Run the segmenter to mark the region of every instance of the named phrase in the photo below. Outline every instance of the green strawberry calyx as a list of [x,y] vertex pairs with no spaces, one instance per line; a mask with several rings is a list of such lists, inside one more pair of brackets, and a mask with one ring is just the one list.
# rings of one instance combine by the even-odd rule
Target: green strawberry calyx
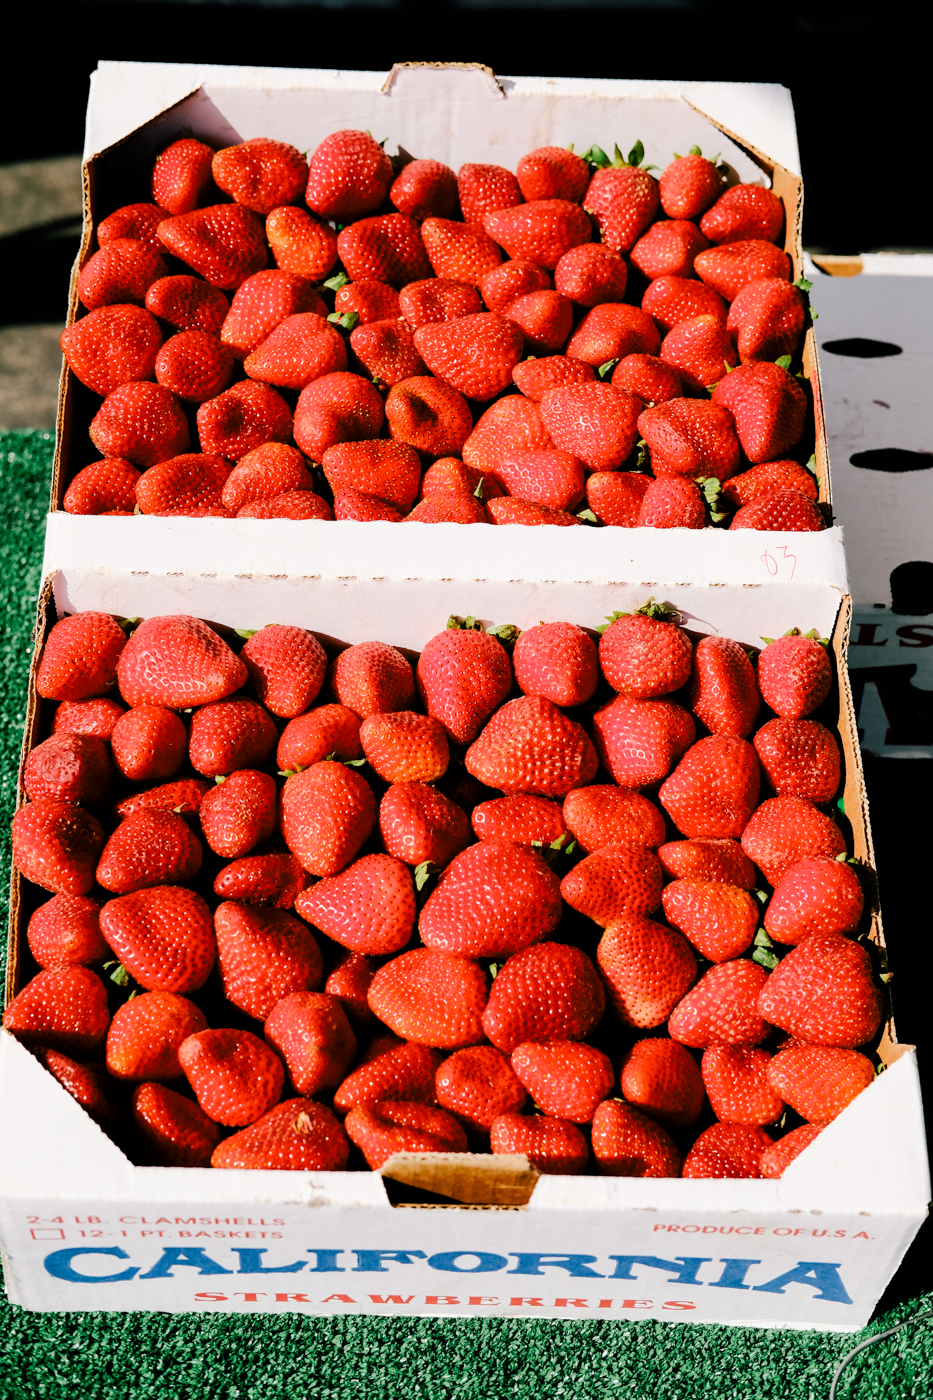
[[342,271],[325,280],[321,285],[324,288],[336,292],[349,283],[351,279]]
[[756,933],[754,941],[754,951],[752,955],[752,960],[767,970],[772,971],[778,966],[780,959],[774,951],[771,941],[765,930],[761,929]]
[[610,375],[619,362],[619,356],[608,360],[599,366],[597,370],[598,379],[605,381]]
[[709,477],[705,478],[697,478],[696,483],[700,490],[709,511],[710,520],[714,525],[718,525],[727,518],[727,513],[719,508],[721,503],[722,483],[717,477]]
[[104,970],[109,972],[109,978],[113,983],[122,988],[129,986],[131,980],[130,975],[124,965],[116,959],[103,963]]
[[360,320],[359,312],[351,311],[344,313],[335,312],[328,315],[327,320],[343,329],[351,332],[358,324]]
[[677,623],[681,620],[681,615],[674,605],[668,602],[656,602],[652,595],[641,607],[630,610],[616,610],[606,617],[606,621],[594,630],[601,635],[614,622],[624,617],[633,616],[643,616],[656,621]]
[[482,632],[494,637],[504,645],[512,645],[521,634],[521,630],[513,624],[498,624],[485,628],[480,620],[471,615],[463,617],[456,615],[450,615],[446,624],[446,630],[470,630]]
[[130,617],[128,618],[117,618],[116,620],[118,625],[128,638],[143,619],[139,617]]
[[645,153],[642,140],[636,140],[627,157],[623,155],[618,145],[614,145],[614,154],[611,159],[600,146],[593,144],[584,154],[582,159],[598,169],[631,167],[648,170],[659,169],[654,165],[643,165]]

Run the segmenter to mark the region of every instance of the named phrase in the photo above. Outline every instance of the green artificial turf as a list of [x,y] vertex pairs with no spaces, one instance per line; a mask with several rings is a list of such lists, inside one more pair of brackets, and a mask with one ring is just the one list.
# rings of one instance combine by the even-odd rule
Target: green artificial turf
[[[933,1307],[933,1293],[907,1300],[877,1319],[861,1334],[843,1335],[615,1321],[475,1320],[196,1316],[153,1314],[34,1314],[0,1303],[0,1398],[6,1400],[315,1400],[589,1400],[826,1400],[838,1362],[862,1341]],[[0,580],[3,626],[0,642],[0,794],[4,827],[12,814],[53,438],[45,432],[0,433]],[[933,1393],[933,1316],[907,1326],[856,1356],[840,1378],[836,1400],[927,1400]],[[0,878],[9,878],[8,846],[3,840]]]

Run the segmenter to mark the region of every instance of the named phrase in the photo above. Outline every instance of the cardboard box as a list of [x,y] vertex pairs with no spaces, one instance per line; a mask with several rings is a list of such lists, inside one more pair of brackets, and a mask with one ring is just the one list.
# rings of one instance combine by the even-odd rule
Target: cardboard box
[[[401,1154],[376,1173],[243,1172],[135,1167],[26,1050],[5,1032],[0,1038],[0,1233],[9,1297],[30,1309],[273,1312],[639,1318],[849,1330],[863,1326],[926,1214],[929,1187],[914,1053],[897,1043],[889,1021],[879,1051],[887,1068],[777,1181],[538,1177],[523,1158]],[[230,522],[153,522],[151,549],[95,566],[63,557],[63,535],[51,529],[48,556],[59,564],[44,593],[37,647],[59,613],[88,607],[141,616],[185,610],[227,626],[296,621],[344,643],[383,638],[417,648],[455,611],[527,626],[542,620],[571,619],[589,626],[652,593],[682,607],[689,628],[754,642],[798,624],[833,636],[838,668],[846,804],[855,854],[872,867],[871,841],[844,657],[849,611],[841,555],[833,578],[813,578],[804,566],[791,581],[681,583],[690,565],[673,548],[646,573],[630,558],[613,574],[610,556],[560,554],[544,582],[527,541],[533,532],[511,527],[511,568],[485,575],[454,526],[430,532],[446,572],[406,578],[394,560],[385,577],[378,557],[352,574],[339,550],[316,576],[290,576],[282,569],[240,574],[229,534],[211,552],[205,574],[185,575],[176,568],[192,530]],[[14,879],[10,965],[14,986],[23,919],[19,881]],[[33,695],[27,721],[27,749],[45,722]],[[883,942],[877,913],[871,936]]]

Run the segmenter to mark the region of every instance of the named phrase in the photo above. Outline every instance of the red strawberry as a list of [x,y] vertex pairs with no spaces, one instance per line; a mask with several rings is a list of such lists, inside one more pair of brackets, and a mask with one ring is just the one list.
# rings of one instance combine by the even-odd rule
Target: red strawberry
[[187,213],[196,208],[211,182],[211,168],[214,152],[210,147],[191,138],[183,138],[172,143],[156,157],[152,175],[152,192],[156,204],[174,215]]
[[414,676],[410,664],[395,648],[381,642],[365,642],[349,647],[334,659],[330,673],[330,685],[339,702],[362,718],[378,713],[410,709],[414,699]]
[[184,778],[137,793],[115,806],[115,813],[124,818],[130,816],[134,811],[145,808],[191,814],[199,810],[203,797],[213,785],[207,779]]
[[268,215],[276,206],[297,203],[305,191],[308,175],[308,164],[298,150],[289,144],[260,137],[221,149],[213,156],[212,173],[215,183],[239,204],[262,215]]
[[771,191],[757,185],[739,184],[726,190],[702,218],[700,225],[703,234],[716,244],[733,243],[740,240],[759,239],[771,242],[778,242],[784,226],[784,209],[781,200]]
[[696,716],[712,733],[746,737],[752,732],[760,705],[760,698],[753,668],[744,649],[736,642],[722,636],[706,636],[698,642],[694,654],[689,694],[691,708]]
[[779,490],[762,494],[736,512],[729,529],[748,529],[793,532],[817,532],[826,528],[826,522],[817,506],[800,492],[793,490]]
[[597,305],[587,312],[568,342],[566,352],[569,357],[582,360],[595,368],[608,361],[637,353],[657,355],[661,343],[659,334],[651,317],[639,308],[623,303],[604,302]]
[[619,696],[596,712],[593,719],[593,736],[598,755],[620,787],[635,789],[655,784],[665,778],[676,761],[692,742],[696,734],[692,718],[681,706],[665,701],[642,701]]
[[448,454],[459,454],[472,430],[473,422],[471,412],[464,398],[451,386],[427,376],[404,378],[391,388],[386,400],[385,411],[391,437],[398,442],[407,444],[420,452],[442,457]]
[[518,325],[524,333],[526,349],[530,352],[547,354],[559,351],[567,340],[573,324],[573,310],[571,302],[556,292],[546,290],[533,292],[519,297],[509,305],[503,314]]
[[702,839],[667,842],[659,847],[658,854],[663,868],[667,874],[675,878],[719,882],[749,890],[755,887],[755,869],[735,839]]
[[646,1030],[663,1024],[696,978],[696,961],[693,950],[684,937],[638,914],[623,914],[607,926],[597,949],[597,962],[604,977],[612,1007],[625,1024]]
[[530,695],[509,702],[497,711],[468,750],[465,760],[467,771],[482,782],[505,793],[523,792],[548,797],[564,797],[572,788],[584,785],[595,776],[598,764],[596,751],[582,726],[566,717],[559,708],[543,696]]
[[795,355],[804,334],[806,315],[805,301],[797,287],[780,278],[765,278],[748,283],[738,294],[729,310],[727,328],[733,338],[741,361],[774,361],[783,355]]
[[693,264],[696,254],[709,247],[709,243],[694,223],[677,219],[658,221],[641,237],[631,250],[631,261],[647,278],[654,279],[662,276],[689,277],[693,274]]
[[235,384],[218,396],[202,404],[197,411],[197,426],[202,449],[237,462],[251,450],[270,442],[287,442],[292,432],[292,412],[285,400],[270,386],[247,379]]
[[760,653],[758,663],[758,683],[766,703],[783,719],[800,719],[812,714],[826,699],[832,683],[832,669],[827,647],[810,636],[802,636],[795,630],[769,643]]
[[106,396],[124,383],[152,379],[163,336],[154,317],[137,305],[103,305],[64,330],[60,338],[61,348],[72,371],[80,381],[96,393]]
[[113,778],[113,767],[104,741],[88,735],[71,733],[52,735],[29,753],[23,767],[23,784],[27,797],[32,801],[46,799],[77,804],[102,801]]
[[438,721],[414,711],[399,711],[373,715],[364,720],[360,729],[360,742],[367,760],[376,773],[388,783],[412,781],[434,782],[446,772],[449,760],[449,748],[446,733]]
[[812,501],[816,501],[819,493],[818,482],[810,471],[791,460],[780,460],[760,464],[732,478],[724,485],[722,499],[729,506],[735,508],[748,504],[762,494],[780,490],[794,490],[800,492]]
[[723,190],[723,178],[712,161],[704,158],[698,149],[693,149],[687,156],[677,157],[664,171],[658,179],[660,200],[664,212],[672,219],[696,219],[716,200]]
[[398,210],[416,219],[425,219],[431,216],[449,217],[455,211],[458,201],[457,177],[450,168],[439,161],[427,159],[416,159],[407,164],[393,182],[388,196]]
[[694,271],[710,289],[731,302],[748,282],[767,277],[775,277],[791,281],[791,264],[789,256],[772,243],[753,238],[728,243],[724,246],[710,249],[697,255],[694,262]]
[[504,311],[517,299],[530,293],[550,289],[552,285],[552,279],[544,269],[527,260],[517,259],[495,265],[483,275],[479,285],[483,300],[490,311]]
[[253,213],[237,204],[219,204],[166,219],[158,227],[159,237],[168,250],[212,285],[227,290],[237,289],[248,277],[267,266],[268,259],[262,221]]
[[269,499],[255,501],[241,507],[237,513],[238,517],[247,517],[267,519],[316,520],[335,520],[334,509],[320,496],[307,489],[302,489],[282,493]]
[[144,382],[123,383],[108,394],[91,423],[89,433],[94,446],[106,457],[122,457],[138,467],[149,467],[187,450],[191,442],[187,420],[181,407],[172,393],[161,385]]
[[589,855],[564,876],[560,888],[563,899],[573,908],[604,928],[623,915],[650,915],[657,910],[661,901],[662,873],[657,857],[645,845],[620,843],[606,846]]
[[157,1083],[142,1083],[133,1092],[131,1107],[132,1121],[152,1158],[159,1165],[177,1167],[209,1167],[211,1155],[221,1138],[220,1129],[197,1104],[173,1090]]
[[92,1055],[102,1044],[110,1019],[105,988],[99,977],[87,967],[65,966],[42,971],[28,982],[10,1002],[3,1015],[3,1026],[26,1045],[38,1044],[74,1056]]
[[312,281],[319,281],[330,272],[337,260],[337,235],[331,227],[310,215],[306,210],[284,205],[271,209],[266,219],[265,230],[277,268]]
[[584,206],[601,234],[602,242],[615,251],[622,252],[632,248],[640,236],[655,219],[659,205],[657,181],[646,171],[635,166],[626,165],[596,170],[583,200]]
[[325,451],[338,443],[353,442],[377,437],[384,424],[383,400],[372,383],[356,374],[336,372],[311,382],[303,389],[295,408],[294,431],[296,445],[312,460],[320,462]]
[[65,511],[76,514],[133,514],[136,502],[136,487],[142,475],[131,464],[116,457],[89,464],[74,477],[64,496],[63,503]]
[[827,933],[808,936],[780,962],[759,997],[760,1014],[798,1040],[813,1044],[853,1048],[870,1041],[880,1024],[883,997],[874,983],[869,955],[863,946],[839,934]]
[[43,1066],[92,1118],[105,1128],[114,1127],[118,1114],[105,1073],[95,1066],[83,1064],[55,1050],[35,1045],[33,1053]]
[[337,239],[339,257],[352,280],[376,279],[400,288],[409,282],[431,276],[432,270],[425,244],[417,224],[406,214],[394,213],[360,220],[345,227]]
[[376,1024],[376,1019],[368,1005],[368,992],[376,969],[372,960],[364,955],[343,951],[325,983],[324,992],[338,999],[354,1026],[368,1026]]
[[477,287],[485,281],[486,276],[498,268],[501,262],[501,252],[491,237],[486,233],[481,224],[429,217],[421,227],[421,234],[431,268],[437,277]]
[[195,770],[209,777],[228,776],[236,769],[253,768],[264,764],[275,749],[278,735],[273,722],[260,705],[250,699],[239,698],[203,705],[192,717],[189,744],[189,758]]
[[726,883],[693,879],[676,879],[666,886],[663,893],[664,914],[670,924],[684,934],[703,957],[714,963],[720,963],[738,957],[751,946],[758,924],[759,904],[746,890]]
[[429,715],[441,722],[452,740],[459,744],[471,744],[489,718],[508,696],[512,682],[512,669],[507,653],[499,641],[484,632],[455,627],[433,636],[423,649],[417,665],[418,687]]
[[808,1123],[787,1134],[762,1153],[759,1164],[761,1176],[767,1179],[780,1178],[788,1166],[795,1160],[797,1156],[817,1138],[822,1129]]
[[279,1104],[247,1127],[221,1142],[213,1152],[210,1163],[213,1168],[308,1171],[341,1171],[346,1169],[349,1146],[336,1118],[325,1106],[307,1098],[296,1098]]
[[538,853],[511,842],[488,840],[467,848],[451,861],[421,912],[419,930],[426,947],[467,957],[506,957],[549,935],[556,927],[561,915],[560,887],[558,879]]
[[688,1179],[703,1178],[760,1178],[760,1155],[773,1144],[773,1140],[761,1127],[730,1123],[716,1123],[699,1136],[684,1159],[681,1176]]
[[773,939],[783,944],[797,944],[813,934],[849,934],[855,931],[860,921],[864,906],[864,895],[857,875],[852,867],[841,861],[819,857],[803,860],[791,867],[780,877],[766,911],[764,922],[767,931]]
[[651,316],[659,331],[666,335],[681,323],[703,317],[710,317],[725,326],[727,315],[726,303],[716,290],[696,280],[664,275],[652,282],[644,294],[641,304],[642,310]]
[[260,701],[272,714],[285,718],[293,718],[306,711],[316,698],[323,684],[327,668],[327,658],[323,648],[311,632],[292,626],[271,625],[252,633],[240,654]]
[[280,770],[287,770],[286,776],[299,769],[309,767],[333,754],[342,762],[362,757],[359,741],[360,717],[347,707],[339,705],[321,705],[290,722],[284,729],[277,748],[276,761]]
[[132,781],[156,781],[170,777],[181,767],[187,752],[188,734],[179,716],[172,711],[156,705],[142,704],[124,713],[114,726],[111,738],[114,759],[121,772]]
[[665,1129],[652,1119],[626,1103],[613,1099],[602,1103],[596,1111],[593,1121],[592,1143],[594,1156],[602,1174],[613,1176],[647,1178],[679,1177],[682,1160],[681,1153]]
[[416,349],[411,328],[403,320],[376,321],[356,328],[350,336],[351,347],[356,358],[375,383],[382,387],[394,385],[413,376],[424,375],[427,368]]
[[523,338],[520,328],[499,313],[481,313],[452,321],[424,326],[413,334],[416,348],[433,374],[449,383],[467,397],[482,401],[491,399],[511,384],[512,371],[521,358]]
[[101,887],[112,893],[121,895],[163,884],[189,883],[195,879],[201,867],[203,847],[183,817],[172,812],[142,807],[123,821],[107,842],[97,867],[96,878]]
[[306,278],[275,268],[258,272],[247,278],[236,290],[219,336],[232,351],[237,360],[244,360],[264,344],[275,329],[288,319],[300,314],[326,315],[326,308]]
[[524,694],[541,696],[560,706],[573,706],[586,703],[592,696],[598,684],[599,668],[596,646],[586,632],[572,624],[559,622],[541,624],[522,633],[515,645],[512,658],[516,681]]
[[338,289],[335,296],[335,311],[342,316],[351,313],[359,317],[359,324],[401,317],[399,293],[385,282],[372,279],[363,279],[356,282],[350,282]]
[[213,891],[222,899],[257,904],[272,904],[278,908],[291,908],[305,883],[305,874],[293,856],[282,852],[238,858],[223,868],[214,880]]
[[513,497],[500,497],[489,500],[487,510],[495,525],[537,526],[544,525],[563,527],[581,525],[581,521],[569,512]]
[[275,327],[263,341],[247,355],[243,367],[248,377],[283,388],[301,390],[310,382],[332,372],[344,371],[347,367],[346,344],[339,332],[320,315],[312,311],[289,316]]
[[183,1072],[176,1052],[184,1039],[207,1028],[207,1021],[202,1011],[185,997],[162,991],[151,991],[135,997],[118,1008],[111,1022],[107,1037],[106,1051],[107,1069],[116,1079],[133,1081],[177,1079]]
[[218,335],[229,309],[229,303],[223,292],[200,279],[189,275],[176,275],[156,280],[147,290],[145,302],[147,311],[169,325],[174,331],[199,330],[212,335]]
[[572,248],[590,241],[592,228],[590,220],[579,205],[563,199],[538,199],[526,204],[520,204],[510,208],[499,207],[486,213],[482,221],[487,233],[514,259],[524,259],[548,270],[554,270],[563,255]]
[[476,836],[481,840],[497,840],[528,846],[536,845],[549,846],[562,840],[566,843],[568,836],[559,803],[538,796],[518,794],[490,800],[479,804],[472,811],[470,820]]
[[303,457],[295,448],[275,442],[264,444],[247,453],[232,470],[225,481],[222,494],[222,502],[226,509],[236,513],[245,505],[258,501],[271,500],[286,492],[309,491],[313,489],[314,482]]
[[703,1082],[713,1110],[720,1121],[753,1126],[764,1126],[775,1123],[784,1111],[784,1102],[769,1082],[769,1066],[773,1058],[768,1052],[756,1048],[728,1045],[712,1045],[704,1051],[702,1062]]
[[611,382],[614,387],[624,390],[638,397],[648,406],[684,397],[683,382],[679,371],[656,356],[638,353],[632,353],[622,358],[613,372]]
[[161,886],[124,895],[107,902],[100,911],[101,932],[131,976],[149,991],[187,993],[202,987],[215,962],[216,947],[210,910],[204,900],[192,890],[174,886]]
[[604,989],[593,963],[581,950],[568,945],[545,942],[537,943],[508,959],[493,982],[482,1024],[487,1038],[500,1050],[508,1054],[524,1041],[582,1040],[597,1026],[604,1012],[606,1000]]
[[830,802],[839,788],[841,776],[841,757],[836,739],[830,731],[816,721],[777,718],[764,725],[755,735],[754,744],[763,770],[770,785],[778,795],[801,797],[816,803]]
[[264,1029],[266,1040],[281,1056],[298,1093],[309,1097],[338,1087],[356,1056],[357,1042],[340,1002],[335,997],[310,991],[298,991],[288,995],[278,1002],[266,1020]]
[[652,483],[652,478],[638,473],[607,471],[591,473],[586,483],[586,503],[602,524],[630,528],[636,527],[643,499]]
[[446,796],[427,784],[412,782],[390,786],[383,798],[379,810],[380,833],[386,852],[413,867],[429,862],[440,869],[470,842],[470,824],[465,812]]
[[336,874],[352,861],[372,831],[376,818],[376,805],[370,787],[358,773],[337,762],[320,762],[287,779],[281,796],[281,827],[287,846],[310,874],[321,876]]
[[229,901],[218,906],[214,915],[217,944],[217,960],[224,994],[232,1004],[259,1020],[265,1020],[279,1001],[290,994],[314,989],[321,983],[323,967],[320,950],[312,934],[300,920],[283,909],[266,908]]
[[668,1027],[671,1037],[685,1045],[703,1049],[711,1044],[754,1045],[765,1039],[769,1029],[758,1009],[759,997],[768,979],[768,974],[754,962],[738,958],[712,967],[672,1010]]
[[91,311],[107,305],[134,303],[142,307],[148,289],[155,280],[168,274],[168,268],[157,250],[146,242],[131,238],[118,238],[104,244],[86,263],[78,278],[77,291],[80,302]]
[[217,395],[226,387],[233,375],[234,359],[231,350],[213,335],[199,330],[186,330],[172,337],[162,346],[155,360],[155,375],[157,382],[185,401],[198,404]]
[[343,130],[327,136],[310,156],[308,179],[305,195],[308,206],[325,219],[344,221],[367,214],[382,206],[393,180],[392,164],[382,148],[367,131]]
[[278,1056],[256,1036],[247,1031],[231,1029],[209,1029],[190,1036],[181,1044],[178,1053],[179,1060],[201,1108],[213,1122],[236,1127],[254,1122],[273,1107],[280,1098],[285,1078],[284,1069]]
[[376,1172],[394,1154],[400,1152],[466,1152],[468,1144],[464,1130],[454,1117],[442,1110],[419,1103],[384,1101],[353,1108],[348,1115],[345,1123],[347,1134],[361,1150],[370,1168]]
[[420,1044],[396,1041],[392,1035],[381,1039],[391,1042],[387,1048],[378,1048],[373,1055],[373,1045],[362,1063],[337,1088],[334,1098],[335,1109],[344,1113],[361,1105],[389,1101],[400,1101],[435,1105],[435,1074],[444,1059],[440,1052]]
[[490,1143],[493,1154],[522,1155],[542,1174],[576,1175],[585,1173],[589,1162],[589,1151],[586,1139],[576,1126],[567,1121],[538,1115],[528,1116],[507,1112],[497,1116],[490,1126]]
[[795,1045],[784,1049],[770,1061],[768,1076],[775,1098],[779,1096],[805,1119],[822,1126],[836,1117],[860,1093],[872,1083],[875,1077],[875,1067],[870,1059],[852,1049],[820,1045]]
[[621,466],[635,446],[638,437],[637,422],[642,403],[633,396],[604,383],[585,383],[554,388],[545,394],[541,402],[541,418],[555,446],[573,454],[591,471],[612,470]]
[[756,755],[752,745],[743,739],[719,734],[701,740],[691,748],[659,790],[659,800],[685,837],[739,838],[746,829],[758,802],[760,779]]
[[613,1088],[615,1077],[610,1060],[603,1052],[589,1045],[558,1039],[545,1044],[525,1042],[516,1047],[511,1058],[512,1067],[521,1084],[527,1089],[536,1105],[548,1116],[561,1117],[575,1123],[591,1123],[594,1114]]
[[712,388],[739,362],[729,334],[717,316],[705,314],[687,320],[679,321],[666,335],[660,349],[660,357],[677,370],[688,389],[699,395],[704,388]]
[[231,773],[205,794],[198,810],[204,839],[212,850],[226,859],[233,859],[244,856],[256,846],[269,839],[275,831],[277,823],[277,791],[275,781],[270,775],[251,769],[242,769]]
[[15,813],[12,823],[12,857],[15,868],[28,880],[54,894],[85,895],[93,888],[96,865],[106,840],[103,828],[91,814],[70,803],[43,799],[23,806]]
[[563,818],[577,843],[586,854],[610,845],[629,844],[657,847],[664,839],[665,828],[663,817],[655,805],[639,793],[611,785],[600,784],[576,789],[566,796],[563,806]]
[[386,854],[371,854],[356,860],[340,873],[316,882],[297,896],[295,907],[299,915],[338,944],[355,952],[382,956],[399,952],[410,940],[416,917],[415,893],[410,873],[402,862]]
[[845,840],[838,826],[811,802],[800,797],[780,796],[765,801],[755,812],[742,833],[742,847],[748,857],[761,869],[769,883],[776,885],[781,876],[791,867],[803,859],[822,856],[832,859],[845,853]]
[[117,720],[126,712],[125,707],[115,700],[103,698],[88,700],[66,701],[58,705],[54,716],[52,728],[53,734],[84,734],[104,740],[110,739]]
[[405,519],[405,523],[490,523],[490,518],[487,510],[480,501],[468,494],[457,491],[435,491],[418,503]]
[[630,698],[643,700],[669,694],[681,688],[689,678],[693,652],[692,644],[688,636],[671,618],[671,610],[664,605],[656,605],[650,600],[643,608],[612,618],[602,634],[599,645],[599,660],[605,677],[616,691]]
[[193,453],[174,456],[150,468],[139,481],[136,492],[137,504],[140,512],[147,515],[204,517],[229,515],[222,501],[223,489],[230,472],[230,464],[223,457]]
[[546,146],[537,148],[520,159],[517,168],[517,179],[523,198],[528,201],[544,200],[581,201],[589,184],[589,170],[585,160],[566,148],[555,146]]
[[481,299],[475,287],[457,281],[437,277],[409,283],[399,294],[399,306],[402,316],[411,328],[418,328],[422,325],[454,319],[460,316],[481,312],[483,308]]
[[[516,451],[540,449],[552,446],[551,440],[544,426],[538,404],[515,394],[497,401],[481,415],[463,448],[462,456],[465,465],[482,473],[492,473]],[[521,372],[525,366],[518,365],[513,373]],[[488,500],[491,493],[486,493],[484,498]]]
[[619,1074],[620,1089],[625,1099],[650,1117],[673,1129],[689,1127],[698,1117],[704,1102],[704,1086],[699,1066],[687,1049],[678,1042],[667,1038],[650,1038],[638,1041],[622,1057]]
[[806,396],[793,376],[779,365],[755,361],[736,369],[719,383],[713,393],[713,402],[731,413],[742,448],[751,462],[759,463],[777,459],[793,449],[803,432],[807,408]]
[[593,307],[602,303],[620,303],[625,293],[627,280],[627,265],[618,252],[602,243],[584,243],[566,251],[559,260],[554,271],[555,288],[564,296],[582,307]]
[[516,175],[499,165],[467,163],[460,168],[457,178],[459,199],[464,219],[467,223],[482,224],[484,216],[491,211],[510,208],[522,203],[522,196]]
[[100,933],[99,916],[101,905],[99,900],[79,895],[57,894],[36,909],[28,922],[27,937],[29,951],[42,969],[66,965],[83,965],[103,962],[109,955],[109,950]]
[[[543,358],[526,360],[516,366],[512,374],[513,381],[524,396],[538,403],[550,389],[572,384],[592,383],[595,379],[593,368],[582,361],[565,356],[557,355]],[[516,401],[507,399],[501,403],[513,403]]]
[[484,1038],[481,1019],[488,997],[487,977],[479,963],[432,948],[420,948],[394,958],[377,971],[369,991],[369,1005],[382,1022],[400,1036],[436,1048],[455,1049],[478,1043]]
[[439,1105],[456,1116],[467,1128],[480,1132],[488,1132],[494,1120],[501,1114],[521,1112],[527,1098],[526,1092],[505,1055],[490,1046],[478,1046],[457,1051],[445,1059],[436,1072],[436,1094]]

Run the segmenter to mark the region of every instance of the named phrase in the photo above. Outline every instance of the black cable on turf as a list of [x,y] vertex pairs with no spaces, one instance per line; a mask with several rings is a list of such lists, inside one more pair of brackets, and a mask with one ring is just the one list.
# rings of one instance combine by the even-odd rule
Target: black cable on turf
[[933,1315],[933,1309],[929,1309],[924,1312],[911,1317],[891,1328],[873,1336],[860,1344],[843,1357],[836,1369],[832,1382],[828,1400],[836,1400],[836,1387],[843,1370],[858,1354],[875,1343],[890,1337],[904,1327],[920,1321]]

